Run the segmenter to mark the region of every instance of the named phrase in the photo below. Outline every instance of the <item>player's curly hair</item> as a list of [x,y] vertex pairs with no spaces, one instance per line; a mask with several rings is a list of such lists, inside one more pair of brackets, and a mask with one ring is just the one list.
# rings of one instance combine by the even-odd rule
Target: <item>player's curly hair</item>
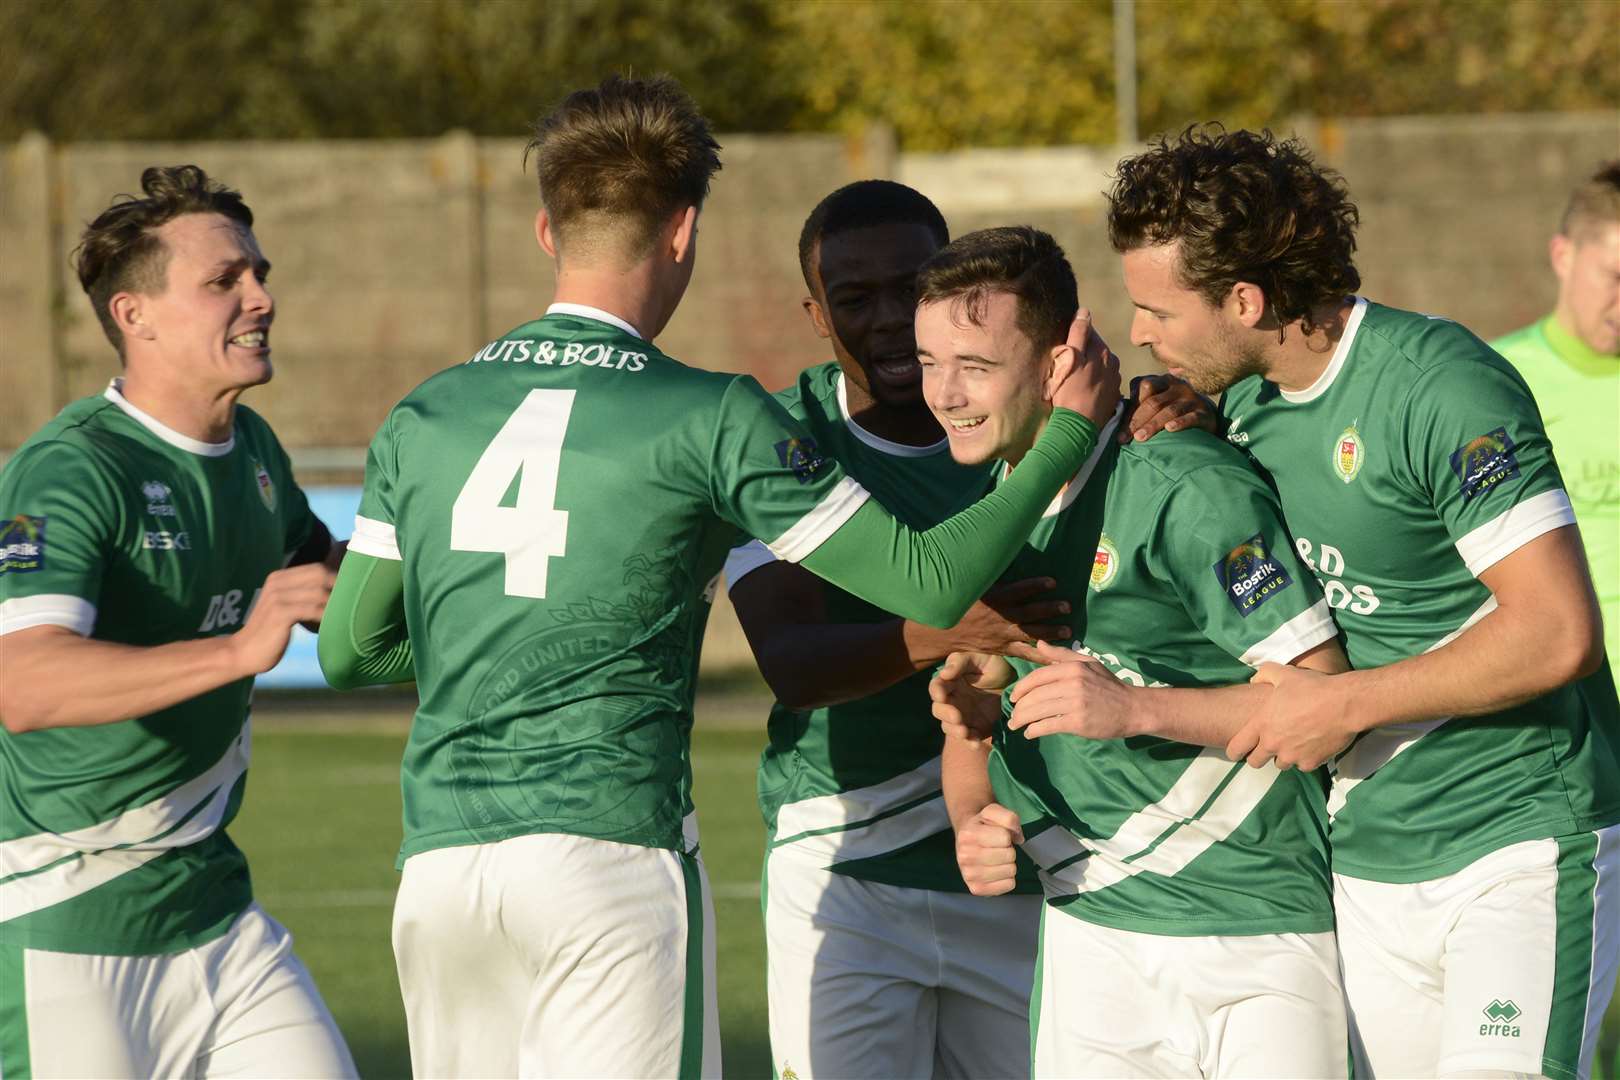
[[123,355],[125,342],[109,310],[110,299],[121,292],[158,293],[165,289],[170,250],[155,233],[158,228],[177,217],[194,213],[218,213],[250,229],[254,218],[239,192],[211,179],[199,165],[150,166],[141,173],[142,197],[122,193],[86,227],[73,256],[77,276],[110,343]]
[[702,208],[713,175],[720,169],[719,144],[695,102],[675,80],[665,75],[643,80],[613,74],[594,88],[574,91],[536,122],[523,158],[535,157],[540,193],[560,246],[577,249],[610,240],[624,257],[636,262],[649,252],[669,214],[686,205]]
[[1117,253],[1179,241],[1179,279],[1213,306],[1222,303],[1236,282],[1260,285],[1278,323],[1300,321],[1308,333],[1315,328],[1311,313],[1358,290],[1361,281],[1353,260],[1359,215],[1338,172],[1318,166],[1298,139],[1278,140],[1269,131],[1231,131],[1215,123],[1189,126],[1173,139],[1160,135],[1145,152],[1122,161],[1107,196],[1109,237]]
[[918,304],[952,300],[971,323],[981,326],[991,294],[1008,293],[1017,298],[1017,327],[1040,349],[1062,342],[1078,311],[1077,282],[1065,254],[1052,235],[1030,226],[1007,226],[966,233],[937,251],[919,271],[917,290]]

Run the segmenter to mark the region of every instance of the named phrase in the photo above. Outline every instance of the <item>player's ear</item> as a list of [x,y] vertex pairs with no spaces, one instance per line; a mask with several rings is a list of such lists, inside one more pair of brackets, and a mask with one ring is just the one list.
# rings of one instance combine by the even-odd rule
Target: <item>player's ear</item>
[[1066,343],[1060,343],[1051,349],[1045,364],[1045,373],[1043,383],[1043,398],[1050,403],[1056,390],[1072,372],[1079,359],[1075,349]]
[[108,311],[125,340],[131,339],[150,340],[155,338],[155,331],[148,321],[144,298],[138,293],[126,291],[115,294],[108,302]]
[[551,258],[557,258],[557,247],[551,219],[547,210],[543,206],[537,213],[535,221],[535,233],[538,244]]
[[1253,329],[1265,318],[1267,306],[1265,292],[1258,284],[1239,281],[1233,285],[1227,299],[1226,307],[1233,316],[1246,327]]
[[812,323],[812,327],[819,338],[828,339],[832,338],[832,329],[825,310],[819,301],[814,296],[804,296],[801,301],[801,305]]
[[1571,238],[1559,232],[1553,236],[1549,242],[1549,262],[1555,274],[1561,282],[1567,277],[1573,260],[1575,246]]
[[684,263],[695,254],[696,228],[698,208],[694,205],[686,207],[675,214],[674,229],[669,248],[671,256],[676,263]]

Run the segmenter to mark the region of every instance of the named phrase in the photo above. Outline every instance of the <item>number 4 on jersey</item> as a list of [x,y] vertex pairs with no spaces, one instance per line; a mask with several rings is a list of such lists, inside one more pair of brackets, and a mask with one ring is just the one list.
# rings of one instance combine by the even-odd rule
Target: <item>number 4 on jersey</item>
[[[506,595],[545,598],[549,558],[565,555],[568,512],[554,508],[562,446],[575,395],[572,389],[532,389],[483,452],[452,507],[450,548],[459,551],[504,553]],[[520,476],[515,506],[501,506],[515,476]]]

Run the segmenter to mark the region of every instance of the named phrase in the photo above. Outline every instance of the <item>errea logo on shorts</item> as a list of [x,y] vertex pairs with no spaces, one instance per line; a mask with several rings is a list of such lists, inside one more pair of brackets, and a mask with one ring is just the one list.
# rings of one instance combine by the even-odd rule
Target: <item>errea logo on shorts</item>
[[1523,1013],[1512,1000],[1493,999],[1482,1011],[1489,1022],[1480,1025],[1479,1034],[1507,1037],[1520,1037],[1520,1027],[1513,1024]]

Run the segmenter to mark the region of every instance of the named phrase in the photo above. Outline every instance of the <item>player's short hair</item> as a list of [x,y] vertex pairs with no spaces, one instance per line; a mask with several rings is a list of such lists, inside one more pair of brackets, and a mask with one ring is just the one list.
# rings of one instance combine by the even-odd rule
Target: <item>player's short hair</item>
[[255,218],[238,192],[212,179],[197,165],[147,167],[141,174],[142,197],[122,193],[86,227],[73,254],[76,272],[107,338],[122,357],[125,343],[109,308],[111,298],[121,292],[155,294],[164,291],[170,251],[155,231],[176,217],[196,213],[218,213],[248,229]]
[[989,299],[995,293],[1011,293],[1017,300],[1017,326],[1039,349],[1063,342],[1078,310],[1077,281],[1064,252],[1051,235],[1028,225],[985,229],[965,234],[940,249],[921,269],[918,280],[918,304],[952,301],[970,322],[981,326]]
[[1300,320],[1307,331],[1314,329],[1311,312],[1358,290],[1361,279],[1353,261],[1359,214],[1339,173],[1318,165],[1299,139],[1278,140],[1268,131],[1230,131],[1213,123],[1190,126],[1173,138],[1158,136],[1145,152],[1122,160],[1107,196],[1109,239],[1117,253],[1179,241],[1178,278],[1213,306],[1221,304],[1238,281],[1259,285],[1279,323]]
[[534,124],[523,160],[534,154],[541,198],[550,217],[560,248],[610,250],[634,263],[647,256],[668,216],[686,205],[701,208],[714,174],[721,168],[718,143],[694,101],[676,81],[666,75],[642,80],[613,74],[594,88],[572,92]]
[[807,287],[813,294],[817,291],[814,261],[820,243],[825,237],[849,230],[878,225],[917,225],[927,228],[941,247],[950,241],[948,226],[941,212],[925,195],[908,186],[888,180],[866,179],[845,185],[822,199],[808,216],[801,230],[798,247],[801,270]]
[[1594,227],[1620,222],[1620,158],[1603,163],[1591,177],[1573,191],[1561,220],[1559,232],[1564,236],[1574,238],[1576,234]]

